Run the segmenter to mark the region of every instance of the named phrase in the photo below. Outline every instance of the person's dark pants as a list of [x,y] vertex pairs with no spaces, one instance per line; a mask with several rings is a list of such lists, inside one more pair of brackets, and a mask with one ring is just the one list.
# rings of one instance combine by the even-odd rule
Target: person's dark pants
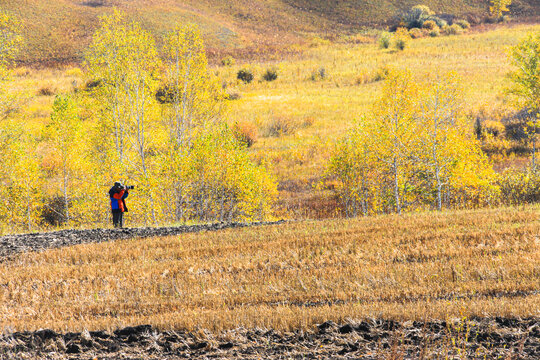
[[122,228],[123,226],[123,212],[119,211],[113,211],[112,215],[113,217],[113,224],[115,228]]

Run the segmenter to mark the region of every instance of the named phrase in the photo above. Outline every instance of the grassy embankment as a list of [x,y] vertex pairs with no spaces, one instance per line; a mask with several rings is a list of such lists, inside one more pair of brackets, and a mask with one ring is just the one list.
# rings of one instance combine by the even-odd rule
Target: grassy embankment
[[93,244],[19,255],[12,261],[0,264],[0,326],[18,330],[45,328],[63,330],[100,329],[147,323],[166,329],[201,329],[219,330],[240,327],[264,327],[278,329],[307,328],[326,320],[342,321],[365,318],[418,319],[443,319],[467,316],[540,316],[540,310],[540,237],[540,207],[534,206],[518,209],[512,208],[378,217],[347,220],[306,221],[276,226],[184,235],[175,237]]

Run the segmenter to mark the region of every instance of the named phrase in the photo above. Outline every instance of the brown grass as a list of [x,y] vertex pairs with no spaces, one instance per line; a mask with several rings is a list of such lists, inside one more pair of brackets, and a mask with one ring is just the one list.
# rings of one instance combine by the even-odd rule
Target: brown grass
[[537,290],[540,279],[540,208],[535,206],[517,210],[512,208],[342,220],[291,223],[286,225],[184,235],[177,237],[124,241],[80,246],[20,255],[11,262],[0,264],[0,327],[31,330],[45,327],[65,331],[71,330],[113,328],[134,324],[149,323],[164,329],[178,328],[220,330],[240,327],[269,327],[281,330],[310,327],[325,320],[343,321],[371,317],[406,319],[447,318],[457,316],[538,316],[540,311],[540,295]]

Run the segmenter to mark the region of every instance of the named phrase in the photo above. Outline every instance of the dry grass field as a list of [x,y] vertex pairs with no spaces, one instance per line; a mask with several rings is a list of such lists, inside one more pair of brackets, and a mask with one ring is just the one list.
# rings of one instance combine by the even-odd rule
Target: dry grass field
[[111,329],[129,325],[151,324],[161,329],[205,329],[216,331],[240,327],[260,327],[278,330],[307,329],[328,320],[344,322],[349,319],[382,318],[400,320],[448,319],[469,316],[540,316],[540,207],[508,208],[471,211],[415,214],[344,220],[293,222],[285,225],[187,234],[175,237],[122,241],[76,246],[36,253],[21,254],[0,265],[0,328],[14,330],[49,328],[61,331]]

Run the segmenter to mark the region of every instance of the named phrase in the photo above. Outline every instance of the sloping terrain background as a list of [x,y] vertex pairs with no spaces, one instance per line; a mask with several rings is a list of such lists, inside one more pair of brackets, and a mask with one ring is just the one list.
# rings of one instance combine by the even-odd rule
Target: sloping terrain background
[[[115,6],[141,22],[157,36],[183,23],[197,23],[203,31],[209,48],[229,48],[286,45],[312,35],[358,31],[363,26],[383,26],[391,18],[414,5],[424,3],[437,12],[476,19],[481,19],[486,16],[489,2],[485,0],[409,0],[405,1],[389,0],[238,0],[231,1],[211,0],[51,0],[2,0],[0,4],[1,8],[20,17],[24,23],[27,46],[21,55],[20,61],[28,63],[60,63],[80,61],[102,14],[110,13]],[[535,16],[539,14],[540,4],[535,0],[516,0],[511,10],[515,16]]]

